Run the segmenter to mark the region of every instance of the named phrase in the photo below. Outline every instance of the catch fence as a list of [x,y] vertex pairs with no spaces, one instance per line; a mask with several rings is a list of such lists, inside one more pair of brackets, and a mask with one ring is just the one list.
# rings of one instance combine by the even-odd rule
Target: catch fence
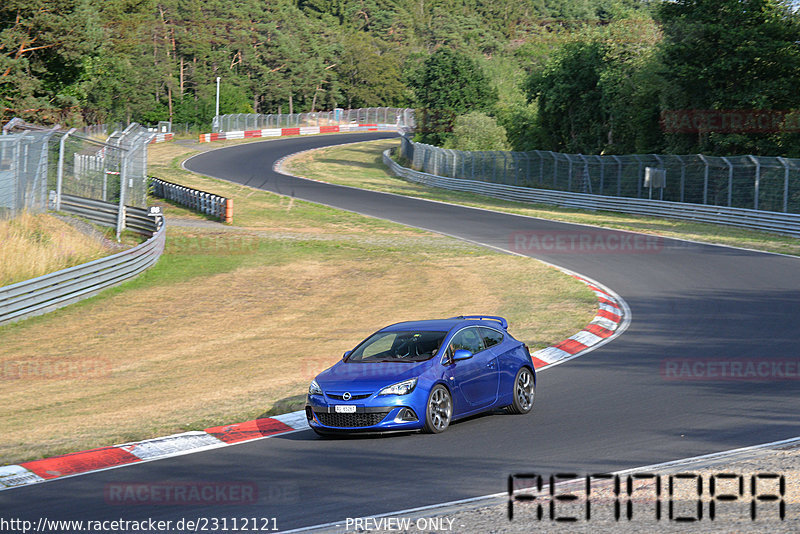
[[119,208],[118,233],[123,228],[125,207],[145,208],[147,193],[147,148],[154,135],[135,123],[120,131],[113,132],[105,142],[84,136],[75,130],[49,130],[19,121],[12,121],[4,127],[4,135],[0,135],[0,217],[13,217],[23,211],[41,212],[50,209],[61,210],[63,196],[68,195],[117,204]]
[[212,128],[213,133],[279,128],[320,127],[347,124],[386,124],[395,125],[401,128],[414,128],[414,109],[382,107],[381,108],[337,109],[331,111],[294,114],[229,114],[217,116],[213,119]]
[[723,157],[699,155],[594,155],[568,154],[538,150],[526,152],[500,151],[457,151],[414,142],[405,135],[399,154],[413,169],[434,175],[533,188],[627,198],[646,199],[788,213],[800,213],[800,159],[746,155]]

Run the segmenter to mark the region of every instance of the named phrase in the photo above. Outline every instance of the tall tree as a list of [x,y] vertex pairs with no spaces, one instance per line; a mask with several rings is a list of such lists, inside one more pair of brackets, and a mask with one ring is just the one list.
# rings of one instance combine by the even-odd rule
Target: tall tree
[[446,139],[456,117],[472,111],[490,112],[498,99],[497,92],[476,62],[463,53],[446,48],[440,48],[426,59],[411,81],[420,113],[419,122],[421,129],[420,140],[427,143],[440,144]]
[[0,5],[0,119],[6,120],[15,114],[27,119],[51,122],[58,122],[66,119],[69,113],[78,111],[79,103],[68,88],[78,80],[82,74],[84,57],[92,55],[99,46],[102,36],[98,31],[89,0],[4,0]]
[[[661,4],[660,15],[665,35],[662,76],[664,83],[662,106],[668,110],[787,110],[800,108],[800,45],[800,23],[789,2],[782,0],[676,0]],[[668,134],[668,149],[677,152],[701,152],[721,154],[752,153],[778,154],[786,151],[786,135],[779,133],[729,133],[708,131],[691,134]]]
[[404,103],[406,90],[401,78],[399,53],[392,47],[362,32],[356,32],[343,37],[339,62],[335,68],[344,98],[344,104],[349,108],[389,106],[395,107]]
[[561,151],[589,153],[599,152],[606,143],[606,134],[609,126],[608,115],[604,109],[602,91],[600,83],[603,54],[602,45],[599,41],[584,42],[578,41],[565,45],[561,53],[542,71],[533,73],[526,84],[529,98],[538,100],[538,112],[537,123],[544,133],[550,149]]
[[580,153],[600,153],[651,152],[660,147],[661,137],[658,124],[658,98],[660,85],[656,74],[657,47],[662,35],[650,18],[633,18],[619,20],[568,43],[542,68],[536,69],[528,79],[526,89],[529,99],[539,104],[536,123],[549,149]]

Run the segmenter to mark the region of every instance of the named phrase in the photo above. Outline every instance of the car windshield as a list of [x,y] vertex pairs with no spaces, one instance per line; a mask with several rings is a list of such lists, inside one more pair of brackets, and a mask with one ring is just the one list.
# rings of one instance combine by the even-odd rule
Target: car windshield
[[436,355],[446,335],[446,332],[432,331],[391,331],[389,332],[377,332],[360,344],[347,358],[347,362],[382,362],[425,361]]

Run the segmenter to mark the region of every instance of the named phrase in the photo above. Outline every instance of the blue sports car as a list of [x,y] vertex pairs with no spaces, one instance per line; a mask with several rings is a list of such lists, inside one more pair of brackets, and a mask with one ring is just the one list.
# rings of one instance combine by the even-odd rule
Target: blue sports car
[[318,375],[310,384],[305,410],[309,425],[320,435],[361,431],[372,432],[422,430],[431,433],[441,433],[453,421],[482,412],[502,407],[511,413],[522,414],[530,412],[534,403],[536,377],[528,347],[508,334],[506,319],[492,316],[461,316],[447,319],[397,323],[379,330],[346,353],[341,361]]

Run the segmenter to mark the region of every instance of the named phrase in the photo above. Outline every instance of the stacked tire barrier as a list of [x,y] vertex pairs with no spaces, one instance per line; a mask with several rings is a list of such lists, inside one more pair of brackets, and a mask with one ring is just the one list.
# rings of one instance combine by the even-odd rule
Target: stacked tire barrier
[[223,197],[210,193],[190,188],[162,180],[151,176],[151,191],[154,196],[175,202],[191,209],[218,218],[221,222],[232,223],[233,209],[233,199]]
[[[165,225],[162,217],[149,217],[146,209],[125,206],[125,222],[129,229],[150,236],[144,243],[125,251],[80,265],[0,288],[0,326],[29,317],[46,313],[92,296],[107,288],[133,278],[157,262],[164,250],[166,235]],[[116,227],[119,207],[115,204],[65,195],[62,201],[62,210],[80,215],[100,224]]]

